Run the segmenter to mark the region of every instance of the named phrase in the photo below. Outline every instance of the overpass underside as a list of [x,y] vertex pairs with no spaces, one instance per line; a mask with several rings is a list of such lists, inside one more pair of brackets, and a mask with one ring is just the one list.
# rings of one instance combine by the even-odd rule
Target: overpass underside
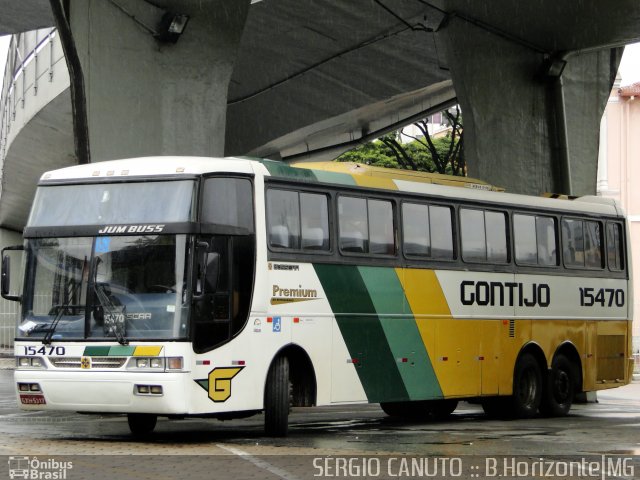
[[[465,131],[465,151],[470,174],[515,192],[534,194],[548,191],[581,195],[595,193],[599,122],[618,66],[622,45],[640,38],[640,4],[631,0],[617,1],[615,7],[596,0],[577,2],[496,0],[488,3],[469,0],[361,0],[350,2],[307,0],[217,0],[209,2],[194,0],[87,0],[15,2],[0,0],[0,9],[9,14],[0,21],[0,33],[12,33],[49,24],[56,26],[70,71],[70,90],[57,90],[45,107],[14,129],[6,149],[0,199],[0,225],[19,230],[25,223],[35,180],[41,172],[66,164],[147,155],[254,155],[287,160],[332,158],[351,147],[457,102],[462,105]],[[177,16],[188,19],[181,35],[168,35],[167,22]],[[13,94],[20,88],[19,74]]]

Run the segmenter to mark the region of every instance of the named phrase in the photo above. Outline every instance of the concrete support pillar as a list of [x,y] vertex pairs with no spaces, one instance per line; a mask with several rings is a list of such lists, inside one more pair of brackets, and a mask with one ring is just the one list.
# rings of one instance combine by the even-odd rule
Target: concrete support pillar
[[[580,54],[545,51],[542,47],[521,42],[518,38],[454,17],[442,32],[455,90],[462,108],[465,133],[465,151],[470,174],[515,192],[537,195],[543,192],[568,193],[576,195],[595,194],[598,150],[598,127],[619,61],[620,49],[610,49]],[[550,56],[567,62],[561,77],[541,74],[543,64]]]
[[[187,155],[220,156],[224,151],[227,91],[250,0],[159,0],[152,2],[137,0],[69,0],[65,11],[82,70],[87,118],[90,161],[94,162],[118,158],[155,155]],[[166,24],[169,13],[189,16],[183,34],[168,41],[159,39]]]

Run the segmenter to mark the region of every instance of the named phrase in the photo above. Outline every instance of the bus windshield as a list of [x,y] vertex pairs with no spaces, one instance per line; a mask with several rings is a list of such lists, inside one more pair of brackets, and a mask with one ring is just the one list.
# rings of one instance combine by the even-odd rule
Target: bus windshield
[[188,222],[194,220],[195,183],[192,179],[191,180],[167,181],[73,185],[42,185],[38,187],[28,223],[28,227],[98,225],[113,224],[148,223],[165,223]]
[[174,339],[186,337],[188,320],[187,289],[187,235],[146,235],[142,236],[118,236],[29,239],[26,246],[25,302],[21,322],[18,328],[18,337],[41,338],[45,341],[63,339],[116,339],[121,343],[137,339]]

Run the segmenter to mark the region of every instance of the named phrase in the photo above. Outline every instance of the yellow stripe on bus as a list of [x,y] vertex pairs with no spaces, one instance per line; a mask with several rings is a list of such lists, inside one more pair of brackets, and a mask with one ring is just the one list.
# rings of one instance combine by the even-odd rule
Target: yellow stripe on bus
[[144,356],[148,356],[150,357],[159,355],[162,349],[162,346],[137,346],[134,352],[134,356],[139,357]]

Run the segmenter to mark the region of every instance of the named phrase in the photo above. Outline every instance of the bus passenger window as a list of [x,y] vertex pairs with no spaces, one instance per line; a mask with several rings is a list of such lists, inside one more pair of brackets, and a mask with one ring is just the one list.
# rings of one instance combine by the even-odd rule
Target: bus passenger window
[[592,221],[585,221],[585,234],[586,232],[585,241],[585,264],[587,268],[603,268],[602,257],[602,248],[603,244],[601,227],[600,226],[600,222]]
[[347,253],[367,253],[387,255],[395,255],[395,240],[392,202],[387,201],[359,198],[354,197],[340,196],[338,200],[339,232],[339,246],[341,251]]
[[287,248],[298,249],[300,244],[300,216],[298,196],[298,192],[282,190],[271,189],[267,191],[267,214],[268,220],[269,242],[270,246],[278,248]]
[[558,264],[557,258],[556,231],[556,225],[555,218],[536,216],[536,233],[537,251],[538,265],[553,266]]
[[513,221],[515,248],[515,255],[517,264],[537,264],[537,259],[536,226],[535,216],[530,215],[526,215],[514,214]]
[[586,221],[570,219],[563,219],[562,224],[563,246],[563,252],[565,265],[572,267],[577,267],[595,269],[603,268],[603,248],[602,229],[599,221]]
[[429,207],[426,205],[407,203],[402,204],[403,232],[403,246],[405,254],[417,256],[431,256],[429,220]]
[[370,233],[370,253],[389,255],[395,254],[394,228],[393,215],[393,208],[391,202],[387,201],[373,200],[368,200],[369,223]]
[[471,209],[460,208],[460,216],[463,260],[475,262],[502,263],[508,262],[506,230],[506,215],[501,212],[495,212]]
[[504,213],[487,211],[485,214],[486,232],[487,244],[487,262],[506,263],[508,260],[506,230],[506,217]]
[[624,269],[622,258],[622,228],[620,224],[614,223],[608,223],[606,228],[607,234],[607,255],[609,268],[616,271],[620,271]]
[[554,266],[557,265],[557,250],[556,245],[555,222],[554,218],[548,217],[519,214],[513,214],[516,263],[526,265]]
[[572,267],[585,267],[585,247],[583,227],[583,220],[563,219],[562,224],[563,256],[565,265]]
[[330,246],[329,237],[328,202],[327,196],[322,194],[300,193],[301,233],[301,248],[304,250],[329,250]]
[[462,243],[462,256],[465,261],[478,261],[482,262],[486,261],[486,243],[484,219],[484,212],[480,210],[473,210],[462,208],[460,211],[461,237]]
[[365,199],[352,197],[340,196],[338,200],[340,240],[340,250],[344,252],[361,253],[368,253],[368,232],[367,207]]
[[431,255],[433,259],[448,260],[454,259],[453,243],[452,210],[450,207],[435,206],[429,206],[429,216],[431,239]]
[[403,231],[403,246],[405,255],[426,257],[439,260],[453,260],[453,252],[452,210],[448,207],[409,203],[405,202],[402,207]]

